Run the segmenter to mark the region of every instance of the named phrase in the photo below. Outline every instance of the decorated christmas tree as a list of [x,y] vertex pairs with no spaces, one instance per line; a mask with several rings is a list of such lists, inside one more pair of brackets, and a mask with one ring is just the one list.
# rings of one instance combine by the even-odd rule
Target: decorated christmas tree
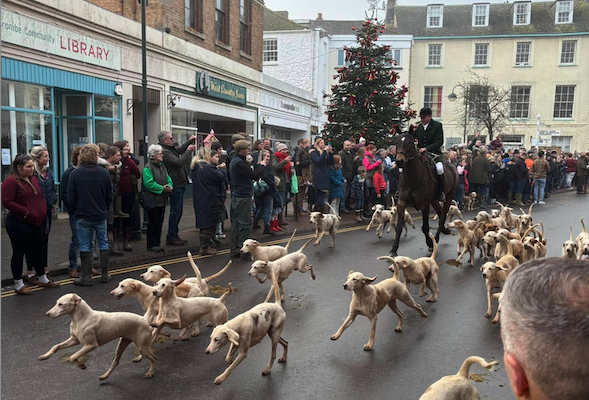
[[415,116],[415,111],[410,109],[406,103],[406,96],[408,89],[405,85],[397,85],[399,75],[393,68],[396,63],[392,58],[389,46],[378,44],[378,38],[386,27],[376,19],[367,17],[361,28],[351,27],[356,33],[357,44],[353,47],[344,47],[346,66],[337,69],[337,75],[333,76],[339,82],[331,87],[332,93],[327,108],[328,121],[321,132],[324,139],[337,149],[341,148],[343,141],[353,138],[357,141],[363,136],[368,142],[373,141],[379,148],[393,144],[393,136],[405,127],[407,121]]

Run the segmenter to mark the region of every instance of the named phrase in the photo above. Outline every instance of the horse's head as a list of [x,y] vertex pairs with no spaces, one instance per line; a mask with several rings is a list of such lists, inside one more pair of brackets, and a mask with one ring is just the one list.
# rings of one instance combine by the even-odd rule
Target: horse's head
[[397,161],[407,161],[413,158],[416,154],[416,150],[413,135],[406,133],[399,136],[396,141],[396,150],[397,152],[396,157]]

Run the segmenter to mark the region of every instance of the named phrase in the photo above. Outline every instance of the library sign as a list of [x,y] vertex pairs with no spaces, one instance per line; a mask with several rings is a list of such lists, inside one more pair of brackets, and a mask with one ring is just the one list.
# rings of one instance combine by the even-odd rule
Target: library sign
[[228,101],[245,105],[246,103],[246,96],[247,90],[246,88],[214,77],[210,77],[206,71],[196,73],[196,93],[213,97]]
[[2,16],[1,29],[2,41],[32,49],[115,70],[121,70],[121,52],[119,47],[109,43],[92,38],[88,36],[71,31],[3,9]]

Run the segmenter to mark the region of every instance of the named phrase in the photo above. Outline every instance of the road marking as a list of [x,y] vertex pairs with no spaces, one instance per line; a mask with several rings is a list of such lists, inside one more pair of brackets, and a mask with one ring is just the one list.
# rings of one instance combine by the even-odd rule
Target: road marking
[[[184,262],[188,262],[188,256],[162,261],[158,263],[152,263],[133,266],[110,270],[109,273],[111,276],[124,274],[138,271],[154,265],[162,265],[160,266],[172,265]],[[345,228],[337,231],[337,233],[346,233],[365,229],[368,225],[362,225]],[[289,238],[284,238],[271,241],[263,242],[262,245],[275,245],[288,242]],[[74,278],[68,278],[56,282],[63,286],[73,284]],[[314,233],[296,237],[292,240],[294,241],[307,240],[314,236]],[[13,291],[1,293],[1,298],[11,297],[17,295],[17,293]],[[47,289],[39,286],[28,286],[29,290],[33,292]],[[217,256],[228,254],[230,253],[230,249],[217,251]],[[214,256],[205,256],[197,255],[192,257],[195,260],[213,257]],[[422,219],[422,216],[416,216],[413,220],[417,220]],[[101,279],[101,276],[93,276],[92,279]]]

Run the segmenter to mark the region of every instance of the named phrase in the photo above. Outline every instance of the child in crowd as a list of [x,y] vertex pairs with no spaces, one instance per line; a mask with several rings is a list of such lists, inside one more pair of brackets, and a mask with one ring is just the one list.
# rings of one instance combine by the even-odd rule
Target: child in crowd
[[384,175],[385,164],[381,163],[377,168],[373,176],[373,185],[375,190],[375,194],[376,198],[371,202],[374,204],[380,204],[386,206],[386,201],[385,197],[386,191],[386,182],[383,175]]
[[270,230],[275,232],[284,230],[279,226],[279,220],[278,222],[279,216],[283,210],[283,202],[282,197],[280,193],[277,189],[277,187],[280,183],[280,178],[274,176],[275,185],[271,187],[272,194],[273,200],[273,208],[271,217],[271,221]]
[[330,188],[329,192],[330,198],[330,203],[333,208],[339,217],[340,204],[344,194],[343,188],[342,184],[346,181],[343,176],[341,169],[341,157],[338,155],[334,155],[333,158],[334,165],[329,167]]
[[359,172],[352,183],[350,194],[355,203],[356,220],[359,222],[363,222],[364,220],[363,216],[364,200],[367,192],[365,178],[366,174],[366,170],[363,166],[359,166],[357,171]]

